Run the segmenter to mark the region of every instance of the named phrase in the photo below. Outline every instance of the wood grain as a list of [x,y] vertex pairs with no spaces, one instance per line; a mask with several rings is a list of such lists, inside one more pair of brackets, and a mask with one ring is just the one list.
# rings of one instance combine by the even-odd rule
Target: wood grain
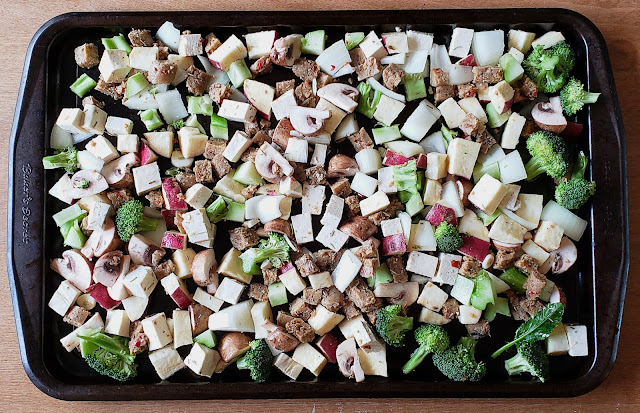
[[[127,1],[67,0],[50,1],[2,0],[0,4],[0,55],[3,59],[3,77],[0,83],[0,154],[0,199],[7,199],[7,151],[11,123],[25,54],[29,41],[39,26],[56,15],[73,11],[154,10],[197,10],[212,7],[219,10],[249,10],[257,7],[266,10],[414,8],[465,7],[561,7],[574,9],[590,18],[601,30],[608,44],[627,133],[628,160],[640,159],[640,135],[640,100],[636,98],[639,89],[640,43],[636,28],[640,9],[638,0],[522,1],[518,2],[450,0],[446,2],[411,0],[386,4],[376,0],[317,2],[294,0],[263,0],[259,2],[243,0],[222,0],[196,3],[185,0],[162,1],[152,0]],[[599,388],[582,397],[556,400],[471,400],[463,399],[366,400],[359,399],[337,400],[200,402],[78,403],[62,402],[44,395],[29,382],[20,362],[5,265],[0,265],[0,330],[4,334],[0,351],[0,410],[9,412],[53,410],[60,411],[93,411],[98,412],[148,410],[164,407],[171,411],[188,411],[192,410],[217,411],[227,410],[236,411],[290,412],[368,411],[397,412],[440,411],[471,411],[488,410],[499,412],[518,410],[607,412],[615,410],[626,411],[640,411],[640,354],[637,350],[640,332],[635,323],[640,323],[640,284],[633,264],[638,263],[633,254],[618,359],[610,376]],[[629,162],[630,217],[640,212],[634,201],[640,201],[640,163]],[[631,245],[640,240],[637,223],[631,218]],[[0,231],[0,246],[6,249],[6,231]],[[1,210],[6,217],[6,202],[0,202]]]

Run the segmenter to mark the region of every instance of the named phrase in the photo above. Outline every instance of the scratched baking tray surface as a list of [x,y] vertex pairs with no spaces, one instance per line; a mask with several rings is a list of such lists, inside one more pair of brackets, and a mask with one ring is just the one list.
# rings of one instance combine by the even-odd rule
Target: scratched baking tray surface
[[[500,10],[451,10],[336,12],[225,12],[85,13],[62,15],[47,23],[35,36],[28,53],[12,132],[9,231],[9,276],[23,363],[31,380],[44,392],[60,399],[130,399],[376,397],[513,397],[570,396],[585,393],[603,381],[614,363],[628,267],[628,232],[624,133],[604,39],[594,25],[581,15],[562,9],[504,9]],[[522,376],[508,377],[503,366],[503,357],[492,361],[489,354],[512,337],[518,323],[500,315],[491,325],[492,337],[478,341],[477,358],[487,362],[489,374],[481,383],[448,383],[429,361],[407,376],[400,370],[416,344],[409,337],[406,348],[387,350],[389,378],[368,376],[362,384],[344,378],[335,365],[329,363],[317,379],[306,369],[295,383],[276,371],[268,384],[250,383],[248,374],[231,367],[210,379],[202,378],[185,369],[161,383],[145,355],[138,357],[139,375],[134,381],[123,386],[93,372],[76,352],[66,353],[58,340],[73,329],[45,306],[62,279],[48,268],[48,263],[63,252],[62,241],[51,215],[65,206],[45,193],[61,175],[56,171],[44,171],[41,165],[49,132],[61,108],[80,106],[80,101],[67,88],[81,73],[74,62],[73,49],[84,42],[99,42],[99,38],[127,32],[133,27],[154,30],[167,19],[181,28],[205,35],[213,31],[220,38],[274,28],[282,35],[308,32],[322,27],[328,33],[327,45],[344,36],[345,31],[391,31],[398,27],[435,33],[435,43],[448,45],[455,24],[480,30],[517,28],[541,33],[550,29],[562,31],[576,52],[575,76],[587,82],[591,90],[602,92],[599,102],[580,113],[577,121],[586,125],[578,148],[592,156],[591,173],[599,188],[592,207],[586,207],[578,214],[592,222],[579,244],[579,261],[568,273],[552,279],[566,291],[568,302],[564,322],[585,324],[588,328],[590,356],[581,358],[559,357],[551,358],[552,381],[544,385]],[[119,103],[106,98],[108,114],[134,118],[136,131],[144,130],[141,121]],[[153,293],[147,314],[174,308],[170,298],[161,292]],[[221,223],[214,247],[218,261],[231,246],[225,232],[230,228]],[[268,83],[292,77],[291,71],[276,66],[273,73],[260,79]],[[466,332],[463,326],[454,321],[446,327],[454,341]],[[332,153],[352,153],[350,143],[332,148]],[[540,192],[540,182],[523,187],[523,192]],[[402,123],[418,102],[410,103],[397,123]],[[545,203],[552,195],[550,181],[545,183]],[[189,346],[178,349],[183,357],[189,352]],[[359,117],[360,126],[373,127]],[[97,79],[97,68],[88,72]],[[355,20],[368,25],[352,25]]]

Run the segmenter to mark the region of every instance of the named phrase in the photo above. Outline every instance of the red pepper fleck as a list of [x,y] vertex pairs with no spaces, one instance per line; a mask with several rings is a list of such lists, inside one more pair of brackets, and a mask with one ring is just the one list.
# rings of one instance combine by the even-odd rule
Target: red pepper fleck
[[330,66],[331,71],[335,70],[335,66],[333,65]]
[[455,260],[451,260],[450,265],[455,268],[460,268],[461,263],[460,262],[460,261]]

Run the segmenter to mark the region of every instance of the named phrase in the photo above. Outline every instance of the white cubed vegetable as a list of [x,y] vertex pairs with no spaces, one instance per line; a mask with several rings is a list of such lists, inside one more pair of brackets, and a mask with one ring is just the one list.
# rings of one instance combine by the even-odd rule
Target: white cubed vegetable
[[443,253],[439,253],[439,264],[436,276],[431,280],[434,282],[438,282],[442,284],[454,285],[456,281],[459,268],[462,260],[462,256],[455,254]]
[[493,223],[489,232],[489,237],[494,240],[509,244],[520,244],[524,242],[524,235],[527,231],[527,229],[518,223],[503,214],[501,214]]
[[438,264],[438,258],[428,254],[415,251],[409,253],[406,267],[407,271],[413,272],[427,277],[433,278],[436,272]]
[[361,314],[356,317],[351,319],[343,320],[338,326],[343,336],[347,339],[354,338],[359,347],[364,348],[370,347],[372,344],[376,344],[377,340],[375,335],[371,329],[368,323],[364,318],[362,314]]
[[129,57],[126,51],[118,49],[109,49],[104,51],[99,64],[98,69],[100,73],[100,77],[107,83],[118,83],[123,81],[129,73],[131,69],[130,64]]
[[172,316],[173,322],[173,340],[174,348],[178,348],[182,346],[189,345],[193,343],[192,331],[190,319],[189,311],[185,310],[173,310]]
[[483,211],[485,214],[490,215],[494,213],[496,209],[500,204],[502,200],[507,193],[509,189],[506,185],[502,183],[488,174],[484,174],[472,189],[468,196],[468,200],[479,209]]
[[427,179],[425,186],[425,190],[423,200],[424,205],[435,205],[441,199],[442,191],[442,186],[438,180]]
[[326,247],[334,251],[339,251],[344,245],[347,241],[349,236],[345,233],[335,228],[327,226],[323,226],[320,231],[316,237],[316,240]]
[[129,64],[132,68],[141,70],[145,71],[149,71],[151,67],[152,62],[158,59],[158,55],[159,49],[156,45],[152,47],[133,47],[129,55]]
[[394,167],[391,166],[378,169],[378,186],[379,190],[387,194],[392,194],[397,192],[394,175]]
[[273,363],[275,367],[279,370],[284,374],[293,380],[296,380],[299,375],[302,371],[304,367],[300,364],[296,362],[290,357],[284,353],[279,353],[275,358]]
[[386,208],[390,203],[388,196],[382,191],[379,190],[372,195],[360,201],[360,206],[361,212],[363,216],[367,216],[380,211]]
[[488,92],[492,105],[499,114],[505,113],[509,111],[514,98],[515,91],[507,81],[503,80],[498,83],[488,88]]
[[430,310],[435,311],[439,311],[442,307],[448,298],[448,294],[430,281],[424,287],[417,301],[417,303]]
[[382,162],[381,155],[379,151],[373,148],[365,148],[356,153],[355,157],[354,157],[358,165],[360,172],[364,174],[372,174],[379,170],[382,166]]
[[316,185],[304,184],[303,188],[302,205],[302,213],[308,213],[312,215],[320,215],[322,211],[322,207],[324,202],[325,196],[325,185]]
[[403,54],[409,52],[407,34],[404,32],[388,32],[381,35],[383,42],[389,54]]
[[549,31],[535,40],[531,43],[531,47],[535,48],[536,46],[541,45],[545,49],[551,48],[553,46],[565,40],[565,38],[561,32],[553,31]]
[[343,293],[351,283],[360,270],[362,263],[351,251],[347,250],[343,255],[331,275],[334,285]]
[[275,117],[278,121],[284,118],[288,118],[290,116],[290,112],[291,108],[297,106],[297,102],[294,95],[294,91],[295,90],[291,89],[286,92],[273,101],[271,105],[271,109]]
[[165,380],[184,368],[184,363],[178,352],[172,346],[168,346],[154,351],[149,351],[149,359],[161,380]]
[[369,57],[373,57],[379,60],[387,55],[387,51],[382,42],[373,30],[368,33],[359,45],[359,46],[367,58]]
[[182,56],[195,56],[199,55],[203,53],[203,49],[202,38],[201,34],[182,34],[180,37],[178,47],[178,54]]
[[102,318],[99,313],[96,312],[93,316],[86,321],[83,325],[77,328],[67,335],[60,339],[60,342],[65,349],[69,352],[71,352],[80,345],[81,338],[80,340],[77,335],[82,335],[89,334],[97,330],[97,331],[102,332],[104,327],[104,324]]
[[501,30],[493,30],[491,31],[487,31],[475,32],[472,42],[472,53],[476,61],[479,66],[490,66],[497,65],[500,57],[504,54],[504,32]]
[[60,284],[49,301],[48,306],[60,315],[64,317],[81,293],[71,282],[64,280]]
[[473,29],[461,28],[456,27],[453,31],[450,44],[449,51],[450,56],[462,58],[466,57],[469,53],[470,48],[473,37],[474,31]]
[[416,142],[421,141],[436,122],[440,116],[438,109],[428,107],[431,104],[425,99],[420,102],[420,103],[416,108],[409,116],[400,130],[400,133],[404,136]]
[[224,277],[215,293],[215,298],[217,298],[228,303],[233,304],[237,304],[246,286],[246,284],[241,283],[232,278]]
[[458,319],[461,324],[468,325],[475,324],[479,322],[482,314],[482,310],[478,310],[472,306],[464,305],[459,305],[459,312]]
[[558,249],[564,233],[563,228],[551,221],[541,221],[533,239],[534,242],[548,252]]
[[125,310],[107,310],[105,325],[105,333],[110,334],[116,335],[129,338],[129,333],[130,321]]
[[157,93],[155,97],[158,104],[159,110],[165,122],[170,123],[184,118],[188,116],[187,108],[185,106],[180,93],[176,88],[165,92]]
[[533,257],[537,261],[540,266],[549,258],[550,254],[542,248],[532,240],[527,240],[522,246],[523,252]]
[[[332,134],[338,127],[347,114],[346,112],[331,103],[325,99],[321,98],[316,105],[316,109],[321,110],[326,110],[330,112],[330,117],[324,121],[324,132],[328,134]],[[329,143],[327,142],[319,142],[322,143]]]
[[146,318],[141,321],[143,329],[149,340],[149,350],[151,351],[159,349],[172,342],[172,337],[166,317],[164,313],[159,313]]
[[126,134],[122,135],[117,135],[117,150],[122,153],[133,153],[138,152],[138,148],[139,140],[138,135],[132,134]]
[[254,324],[255,334],[255,339],[265,338],[270,334],[263,326],[266,321],[270,321],[273,322],[273,315],[271,307],[269,301],[264,301],[262,302],[256,302],[252,308],[251,313]]
[[438,108],[446,123],[448,128],[452,129],[454,128],[458,128],[466,114],[466,113],[458,104],[454,98],[448,98],[438,106]]
[[527,53],[530,49],[533,41],[536,35],[532,32],[528,32],[520,30],[511,29],[508,33],[508,41],[507,43],[509,48],[514,48],[523,53]]
[[225,308],[209,316],[208,325],[209,329],[216,331],[230,331],[255,333],[251,310],[253,304],[253,300],[247,300]]
[[434,35],[430,33],[426,33],[412,30],[407,30],[408,47],[410,51],[414,51],[421,50],[429,52],[431,50],[433,43]]
[[318,143],[314,145],[314,150],[310,162],[311,165],[323,165],[325,164],[328,147],[328,145]]
[[332,312],[328,310],[322,305],[318,305],[315,311],[312,315],[307,321],[314,329],[316,333],[321,336],[329,332],[336,326],[344,319],[344,315],[337,313]]
[[274,42],[278,38],[278,33],[274,30],[270,30],[268,31],[264,31],[249,33],[244,36],[247,47],[248,57],[251,61],[269,55]]
[[229,70],[229,66],[235,61],[247,57],[248,53],[246,48],[242,41],[236,35],[232,35],[208,56],[213,66],[222,71],[226,72]]
[[409,243],[407,249],[409,251],[435,251],[437,247],[432,226],[426,221],[422,220],[417,224],[411,224]]
[[195,343],[191,349],[189,354],[185,359],[183,363],[195,373],[201,376],[207,377],[211,377],[220,359],[220,355],[218,351],[214,349],[211,349],[199,343]]
[[291,221],[296,241],[298,244],[302,244],[314,241],[311,214],[307,213],[302,214],[296,215],[291,216]]
[[289,196],[295,198],[302,198],[302,187],[301,183],[296,180],[295,178],[291,177],[283,177],[279,185],[279,193],[282,195]]
[[403,228],[401,222],[400,218],[390,219],[381,221],[380,225],[382,232],[383,237],[391,236],[398,234],[404,234]]
[[289,293],[295,296],[299,294],[303,291],[306,286],[306,282],[301,278],[296,268],[292,268],[279,276],[280,281],[282,282]]
[[122,299],[122,303],[124,310],[125,310],[130,321],[134,321],[140,319],[143,315],[148,305],[149,300],[148,297],[137,297],[132,295]]
[[519,142],[519,139],[527,119],[516,112],[512,112],[505,126],[502,136],[501,144],[502,148],[507,149],[515,149]]
[[368,197],[374,194],[378,185],[378,180],[361,172],[357,172],[353,179],[351,183],[351,189],[367,197]]
[[514,210],[519,207],[518,202],[518,196],[521,188],[519,185],[511,184],[505,184],[508,188],[508,192],[504,197],[499,206],[510,210]]
[[338,127],[335,132],[333,137],[336,142],[339,142],[351,135],[358,132],[360,128],[359,128],[357,120],[354,113],[350,113],[343,119]]
[[324,356],[309,343],[302,343],[297,346],[293,354],[292,359],[310,371],[316,376],[318,376],[328,361]]
[[451,320],[445,317],[441,314],[428,309],[423,307],[420,312],[418,320],[419,322],[427,324],[439,325],[443,325],[448,324]]
[[161,181],[159,169],[157,162],[152,162],[152,163],[133,168],[132,170],[136,191],[138,195],[143,195],[153,190],[159,189],[161,186]]
[[344,40],[340,40],[327,47],[316,59],[316,63],[322,71],[332,76],[337,77],[342,74],[347,74],[345,73],[339,73],[343,68],[346,65],[351,62],[351,58],[345,44]]
[[559,323],[549,336],[545,341],[546,349],[547,354],[552,356],[555,355],[563,355],[568,353],[570,347],[568,342],[566,329],[563,323]]
[[290,161],[302,163],[307,163],[309,151],[309,144],[307,140],[298,138],[290,137],[287,142],[287,146],[284,155],[285,158]]
[[447,150],[447,154],[449,158],[448,167],[448,173],[470,179],[481,147],[480,143],[460,138],[455,138],[450,143]]
[[185,200],[192,208],[197,209],[203,208],[213,193],[213,191],[207,187],[199,183],[198,182],[186,191],[185,196]]
[[105,129],[106,133],[110,135],[115,136],[122,134],[130,134],[133,128],[133,121],[129,119],[120,117],[112,116],[108,116],[105,125]]
[[569,345],[568,355],[574,357],[588,356],[589,353],[588,348],[588,342],[587,329],[585,325],[565,325],[566,330],[567,338]]
[[425,172],[427,179],[434,180],[438,180],[446,177],[449,163],[448,156],[449,155],[435,152],[427,153],[427,167]]
[[458,105],[467,113],[471,113],[479,119],[483,124],[489,122],[485,111],[479,101],[476,97],[468,97],[462,99],[458,101]]
[[314,274],[309,275],[308,277],[311,287],[315,290],[321,289],[323,288],[327,288],[333,285],[333,281],[330,273],[325,271],[320,273]]
[[193,300],[198,303],[208,308],[214,312],[218,312],[224,303],[223,301],[206,292],[206,291],[201,288],[197,288],[195,294],[194,292]]
[[391,98],[385,95],[382,95],[376,107],[374,114],[374,118],[385,125],[390,126],[396,119],[405,107],[405,103],[399,101]]
[[438,202],[454,210],[458,218],[464,216],[465,210],[460,197],[457,185],[455,181],[446,181],[442,187],[441,200]]
[[514,183],[526,179],[527,175],[522,159],[518,151],[515,150],[510,153],[498,161],[498,165],[500,170],[500,178],[503,183]]
[[134,296],[148,298],[158,283],[158,281],[151,267],[145,266],[138,266],[124,277],[124,285]]
[[525,57],[523,53],[517,49],[513,47],[511,47],[508,52],[508,54],[512,55],[519,64],[522,64],[523,60],[524,62],[524,57]]
[[[327,204],[324,215],[319,222],[325,227],[332,228],[337,228],[342,218],[345,203],[343,198],[337,196],[332,194],[328,203]],[[369,178],[368,176],[363,174],[365,177]],[[353,190],[353,183],[351,187]]]

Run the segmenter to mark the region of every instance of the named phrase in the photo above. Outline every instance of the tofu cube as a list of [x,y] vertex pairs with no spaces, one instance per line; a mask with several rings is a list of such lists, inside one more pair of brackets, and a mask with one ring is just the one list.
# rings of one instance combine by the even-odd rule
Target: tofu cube
[[398,234],[404,234],[404,231],[401,222],[400,218],[393,218],[395,219],[383,220],[380,224],[382,232],[383,237],[391,236]]
[[114,116],[108,116],[105,125],[105,129],[106,133],[112,136],[116,136],[122,134],[131,134],[133,127],[133,121],[127,118],[118,117]]
[[171,258],[172,261],[176,267],[174,274],[179,278],[187,278],[192,275],[191,269],[193,260],[196,254],[194,250],[190,248],[183,250],[176,250],[173,254]]
[[543,207],[543,195],[539,194],[534,194],[518,193],[517,204],[519,206],[515,212],[515,214],[527,221],[532,223],[537,226],[539,223]]
[[344,292],[358,274],[361,267],[362,263],[350,250],[346,250],[331,275],[334,284],[339,291]]
[[267,320],[273,322],[273,315],[271,307],[268,301],[263,302],[256,302],[251,309],[251,315],[254,323],[255,335],[255,339],[266,338],[270,334],[263,326]]
[[524,242],[524,236],[527,231],[527,229],[518,223],[502,214],[494,221],[488,235],[490,239],[510,244],[520,244]]
[[424,253],[416,251],[413,251],[409,253],[406,267],[407,271],[413,272],[421,275],[426,277],[433,278],[436,272],[438,265],[438,258],[434,256]]
[[376,107],[374,114],[374,118],[379,121],[388,126],[390,126],[394,122],[405,107],[405,103],[399,101],[391,98],[385,95],[382,95]]
[[447,150],[448,160],[448,173],[462,177],[466,179],[470,179],[472,175],[475,164],[480,151],[480,143],[460,138],[455,138],[450,143]]
[[132,168],[132,170],[136,191],[138,195],[143,195],[149,192],[160,188],[162,183],[161,181],[159,168],[157,162],[153,162],[142,166]]
[[368,175],[361,172],[357,172],[352,181],[350,185],[351,189],[365,196],[370,196],[374,194],[378,185],[378,180]]
[[307,321],[314,329],[316,333],[321,336],[327,333],[340,323],[344,319],[344,315],[337,313],[332,312],[328,310],[322,305],[318,305],[315,311],[312,315]]
[[107,310],[105,326],[105,333],[110,334],[116,335],[129,338],[129,333],[130,321],[125,310]]
[[291,216],[291,221],[295,236],[295,239],[298,244],[302,244],[314,241],[311,215],[308,213],[301,213],[303,214],[295,215]]
[[566,329],[563,323],[559,323],[549,336],[545,341],[547,355],[560,355],[567,354],[570,348],[567,336]]
[[505,127],[502,134],[501,145],[503,149],[515,149],[519,142],[520,137],[526,122],[526,118],[522,116],[516,112],[512,112],[509,118],[506,123]]
[[148,298],[156,286],[158,281],[151,267],[145,266],[138,266],[127,274],[124,279],[124,286],[130,291],[133,296]]
[[290,137],[287,142],[287,146],[283,156],[288,160],[294,162],[307,163],[309,150],[309,144],[307,140],[298,138]]
[[257,111],[255,107],[248,103],[236,101],[229,99],[224,99],[219,109],[218,115],[228,120],[237,122],[248,123],[252,122],[255,118]]
[[149,351],[157,350],[172,342],[172,337],[166,317],[164,313],[158,313],[142,320],[141,322],[143,329],[149,340]]
[[61,316],[65,316],[78,297],[81,295],[81,291],[76,288],[72,283],[67,280],[64,280],[55,291],[48,304],[48,306]]
[[229,66],[235,61],[247,57],[248,53],[246,48],[242,41],[236,35],[231,35],[227,40],[210,54],[208,56],[211,62],[216,68],[225,72],[229,70]]
[[210,378],[214,372],[217,365],[221,358],[219,353],[216,349],[211,349],[199,343],[195,343],[191,349],[189,355],[185,358],[184,363],[185,365],[198,375]]
[[458,128],[466,114],[466,113],[458,104],[454,98],[449,98],[444,101],[437,107],[444,118],[448,128],[452,129],[454,128]]
[[548,258],[549,258],[550,254],[533,241],[528,239],[521,247],[523,252],[533,257],[537,262],[541,267]]
[[92,230],[100,230],[102,229],[106,219],[109,215],[112,207],[108,204],[100,201],[96,201],[91,208],[87,218],[87,224],[86,228]]
[[192,331],[190,318],[189,311],[185,310],[174,310],[172,315],[173,323],[173,338],[174,348],[178,348],[182,346],[189,345],[193,343]]
[[442,190],[442,186],[438,180],[427,179],[423,201],[424,205],[435,205],[441,198]]
[[515,91],[509,83],[504,80],[493,86],[490,86],[488,91],[492,106],[496,109],[497,112],[501,114],[507,112],[510,108],[514,98]]
[[541,221],[539,226],[535,234],[533,241],[538,245],[548,252],[558,249],[564,232],[563,228],[551,221]]
[[[336,229],[341,221],[345,203],[343,198],[337,196],[332,194],[328,203],[326,207],[325,212],[320,222],[325,227],[332,228]],[[369,178],[368,176],[364,175],[365,177]]]
[[359,347],[364,348],[369,348],[373,345],[377,344],[377,338],[364,318],[362,314],[361,314],[354,318],[342,321],[338,326],[343,336],[347,339],[354,338]]
[[100,77],[107,83],[118,83],[124,81],[131,69],[130,64],[129,57],[126,51],[118,49],[108,49],[103,52],[98,68],[100,73]]
[[329,287],[333,285],[333,281],[329,272],[323,272],[309,275],[308,278],[312,289],[316,290]]
[[430,281],[424,286],[424,287],[417,301],[417,303],[430,310],[435,311],[439,311],[442,307],[448,298],[448,294]]
[[567,338],[569,345],[568,354],[573,357],[588,356],[589,353],[588,348],[588,344],[587,329],[585,325],[565,325]]
[[145,71],[149,71],[153,62],[158,59],[158,55],[159,49],[156,45],[151,47],[133,47],[129,55],[129,64],[132,68],[141,70]]
[[304,367],[300,364],[295,361],[285,353],[279,353],[274,360],[274,366],[284,374],[295,381],[299,375],[302,371]]
[[334,251],[337,251],[341,249],[347,241],[349,236],[345,233],[335,228],[324,225],[316,237],[316,240],[326,247]]
[[289,293],[295,296],[299,294],[303,291],[306,286],[306,282],[301,278],[298,272],[295,267],[294,267],[279,276],[280,281],[282,282]]
[[119,154],[115,147],[112,145],[110,141],[103,136],[98,136],[87,142],[86,149],[97,158],[102,160],[107,163],[119,157]]
[[85,113],[81,109],[77,108],[65,108],[61,110],[61,111],[56,121],[56,125],[61,129],[67,132],[74,134],[83,134],[88,132],[83,126]]
[[122,135],[117,135],[117,150],[121,153],[134,153],[138,152],[139,141],[139,137],[135,134],[126,134]]
[[155,351],[150,351],[149,355],[149,359],[161,380],[165,380],[184,368],[184,363],[178,352],[173,348],[168,346]]
[[458,319],[461,324],[465,325],[476,324],[481,319],[482,311],[468,305],[459,305],[459,312]]
[[252,141],[246,133],[242,131],[236,131],[227,145],[225,149],[222,154],[229,162],[236,162],[241,159],[242,154],[252,145]]
[[214,312],[218,312],[224,303],[223,301],[206,292],[206,291],[201,288],[197,288],[195,294],[194,292],[193,300],[198,303],[208,308]]
[[84,115],[82,127],[88,132],[96,134],[100,134],[104,133],[107,117],[107,113],[101,109],[94,105],[87,105],[84,109]]
[[302,203],[302,214],[307,213],[313,215],[320,215],[322,211],[322,207],[325,199],[325,185],[316,185],[304,184],[303,188]]
[[198,182],[186,191],[185,196],[185,200],[191,207],[195,209],[199,209],[203,208],[213,193],[213,191],[207,187],[199,183]]
[[475,205],[478,209],[482,210],[485,214],[490,215],[494,213],[504,197],[509,192],[509,187],[488,174],[484,174],[479,180],[468,195],[468,200]]
[[448,156],[449,155],[435,152],[427,153],[427,162],[426,175],[427,179],[434,180],[438,180],[443,178],[447,176],[448,160]]
[[311,165],[324,165],[326,161],[326,157],[328,148],[328,145],[318,143],[314,145],[314,150],[310,162]]
[[202,38],[201,34],[182,34],[179,39],[178,52],[179,56],[195,56],[203,54],[203,49]]
[[388,53],[382,42],[373,30],[367,34],[367,35],[362,41],[359,46],[362,51],[367,58],[373,57],[379,60],[388,55]]
[[388,195],[379,190],[369,197],[364,199],[360,201],[360,206],[362,216],[367,216],[373,214],[382,210],[388,207],[390,203]]
[[408,53],[409,51],[407,34],[404,32],[388,32],[381,35],[384,44],[389,54],[401,54]]
[[407,30],[407,34],[409,51],[426,51],[427,53],[431,50],[433,43],[434,35],[430,33],[426,33],[412,30]]
[[232,278],[224,277],[215,293],[215,297],[225,302],[232,304],[237,304],[246,286],[246,284],[241,283]]
[[466,57],[469,53],[473,37],[474,31],[473,29],[462,28],[456,27],[453,31],[450,44],[449,51],[450,56],[462,58]]
[[436,276],[431,280],[434,282],[438,282],[442,284],[454,285],[455,284],[459,268],[462,260],[462,256],[455,254],[443,253],[439,253],[439,263],[438,270]]
[[394,175],[394,167],[391,166],[378,169],[378,189],[383,192],[387,194],[392,194],[397,192]]
[[211,224],[206,214],[206,210],[204,208],[200,208],[183,214],[182,215],[183,220],[182,225],[188,237],[190,242],[195,243],[207,241],[213,239],[215,236],[215,225]]

